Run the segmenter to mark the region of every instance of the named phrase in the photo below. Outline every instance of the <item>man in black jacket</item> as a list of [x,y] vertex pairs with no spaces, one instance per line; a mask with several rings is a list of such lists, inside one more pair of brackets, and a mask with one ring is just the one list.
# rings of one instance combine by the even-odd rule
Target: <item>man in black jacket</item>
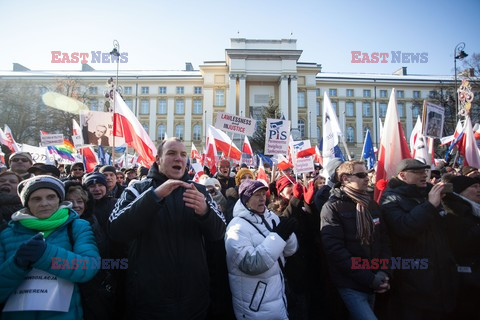
[[403,159],[397,167],[397,177],[391,179],[380,201],[382,210],[390,235],[394,259],[401,258],[402,262],[395,267],[392,260],[393,277],[389,319],[445,319],[454,308],[456,296],[455,265],[444,230],[445,212],[440,205],[443,195],[444,182],[439,183],[432,187],[427,181],[427,172],[428,166],[415,159]]
[[209,279],[204,240],[218,240],[223,239],[226,228],[223,215],[216,207],[213,201],[204,187],[190,181],[186,170],[187,153],[184,145],[178,138],[171,138],[161,142],[156,160],[150,169],[146,179],[127,188],[118,201],[109,219],[110,235],[112,239],[130,243],[129,263],[127,287],[129,306],[128,319],[205,319],[209,305]]

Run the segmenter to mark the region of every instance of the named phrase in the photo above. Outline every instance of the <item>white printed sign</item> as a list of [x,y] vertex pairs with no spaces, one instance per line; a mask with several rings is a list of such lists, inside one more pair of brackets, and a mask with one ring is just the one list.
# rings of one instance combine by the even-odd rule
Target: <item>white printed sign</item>
[[32,269],[25,277],[23,281],[10,296],[6,302],[3,312],[24,311],[51,311],[68,312],[74,288],[74,283],[38,269]]
[[63,134],[44,134],[42,135],[41,136],[41,143],[43,147],[50,146],[63,145],[64,143],[64,138]]
[[311,148],[310,140],[303,140],[301,141],[297,141],[293,142],[291,149],[293,158],[294,170],[295,174],[308,173],[314,171],[314,161],[313,156],[306,157],[297,159],[297,153],[300,151]]
[[221,130],[239,134],[244,135],[250,136],[254,134],[255,128],[256,120],[250,118],[246,118],[226,113],[222,112],[217,113],[217,118],[215,123],[215,127]]
[[[25,144],[21,144],[21,150],[24,152],[28,152],[32,155],[33,163],[42,163],[53,162],[55,159],[53,155],[49,154],[46,147],[37,147]],[[47,155],[48,153],[49,161],[47,161],[47,160]]]
[[286,155],[288,152],[288,144],[290,133],[290,120],[267,119],[265,140],[265,155],[272,155],[279,154]]

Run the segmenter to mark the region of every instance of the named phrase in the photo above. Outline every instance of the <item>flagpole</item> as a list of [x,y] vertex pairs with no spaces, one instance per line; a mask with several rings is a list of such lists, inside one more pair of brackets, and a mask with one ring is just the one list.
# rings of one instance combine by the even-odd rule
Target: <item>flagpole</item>
[[[114,114],[113,120],[113,124],[115,124],[115,93],[117,92],[118,88],[118,80],[119,68],[120,52],[120,48],[118,40],[114,40],[113,43],[114,47],[110,54],[111,55],[115,56],[117,59],[116,81],[115,87],[113,93],[113,116]],[[113,137],[112,144],[112,163],[114,167],[115,165],[115,132],[112,137]]]
[[232,132],[231,141],[229,148],[229,149],[228,153],[227,158],[230,158],[230,154],[233,142],[233,138],[235,133]]
[[347,154],[348,161],[351,161],[352,160],[350,154],[350,152],[346,143],[343,135],[341,135],[341,139],[344,147]]

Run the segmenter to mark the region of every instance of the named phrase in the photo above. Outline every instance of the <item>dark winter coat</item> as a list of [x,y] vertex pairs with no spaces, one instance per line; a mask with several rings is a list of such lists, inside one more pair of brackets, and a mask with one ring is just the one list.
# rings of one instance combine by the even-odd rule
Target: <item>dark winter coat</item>
[[[203,319],[206,315],[209,304],[209,279],[204,240],[214,241],[222,239],[226,227],[222,213],[217,208],[204,186],[195,183],[196,189],[203,193],[210,209],[202,218],[196,214],[193,209],[186,207],[183,198],[184,188],[178,188],[162,200],[154,193],[154,189],[169,179],[158,171],[158,166],[155,162],[149,171],[148,178],[129,187],[123,193],[109,219],[109,230],[111,239],[130,243],[129,262],[127,287],[129,306],[129,318],[142,319]],[[189,176],[185,173],[181,180],[188,181]]]
[[455,264],[444,229],[446,219],[441,215],[442,207],[436,208],[427,200],[431,185],[426,188],[419,188],[415,185],[408,184],[396,178],[392,178],[380,201],[384,219],[387,225],[392,244],[392,252],[394,257],[421,259],[428,259],[428,267],[424,269],[403,269],[395,270],[393,275],[394,279],[392,286],[393,293],[401,299],[404,305],[410,305],[423,310],[430,310],[447,312],[453,309],[455,303],[456,285],[456,271]]
[[[1,193],[0,194],[0,214],[7,223],[11,220],[11,215],[19,210],[23,208],[19,197],[17,194]],[[0,217],[0,221],[2,220]]]

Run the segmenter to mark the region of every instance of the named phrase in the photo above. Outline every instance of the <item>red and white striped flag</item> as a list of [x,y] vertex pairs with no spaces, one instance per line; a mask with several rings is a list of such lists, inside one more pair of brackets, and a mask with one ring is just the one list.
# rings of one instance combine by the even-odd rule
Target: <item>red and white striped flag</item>
[[242,148],[242,152],[246,154],[248,154],[253,157],[253,150],[251,146],[247,136],[245,136]]
[[238,148],[228,136],[226,133],[210,125],[208,127],[214,139],[216,147],[218,150],[222,151],[224,156],[232,159],[240,161],[241,159],[241,152]]
[[480,168],[480,153],[475,140],[474,134],[470,117],[466,115],[464,129],[463,144],[459,145],[459,149],[460,153],[464,156],[464,161],[466,166],[470,166],[476,168]]
[[191,155],[190,158],[193,159],[201,160],[202,158],[199,153],[192,141]]
[[19,146],[18,145],[15,141],[13,137],[12,132],[8,125],[6,123],[4,127],[4,132],[3,137],[4,135],[4,142],[1,143],[5,145],[13,152],[17,152],[21,151]]

